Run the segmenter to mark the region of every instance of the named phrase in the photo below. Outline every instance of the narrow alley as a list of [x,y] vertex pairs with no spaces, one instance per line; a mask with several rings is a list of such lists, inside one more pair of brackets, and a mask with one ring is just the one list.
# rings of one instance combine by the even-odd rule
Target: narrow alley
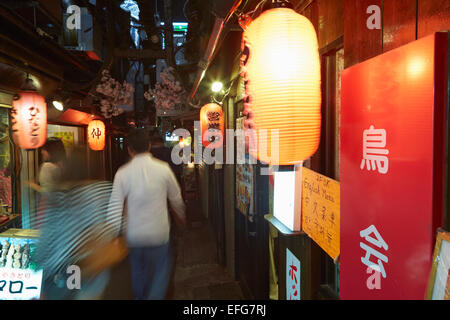
[[[182,234],[175,232],[174,236],[176,254],[174,271],[167,295],[167,299],[172,300],[234,300],[245,299],[238,282],[234,280],[224,267],[217,263],[217,247],[210,222],[201,214],[201,207],[198,200],[190,200],[187,204],[187,213],[188,223],[186,229]],[[103,300],[132,300],[131,274],[129,258],[127,258],[113,269],[110,283],[106,289]]]

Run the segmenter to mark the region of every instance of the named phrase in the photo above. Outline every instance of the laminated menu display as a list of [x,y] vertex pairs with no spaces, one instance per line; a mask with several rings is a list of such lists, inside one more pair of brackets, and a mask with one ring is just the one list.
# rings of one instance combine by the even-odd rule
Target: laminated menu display
[[12,237],[1,234],[0,239],[0,300],[31,300],[40,298],[42,279],[42,271],[33,264],[30,259],[34,251],[36,239],[32,238]]

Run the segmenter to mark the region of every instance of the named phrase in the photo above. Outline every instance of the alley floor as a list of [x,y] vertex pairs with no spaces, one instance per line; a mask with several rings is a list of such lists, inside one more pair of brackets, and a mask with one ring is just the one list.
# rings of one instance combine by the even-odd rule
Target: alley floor
[[[187,203],[187,210],[188,224],[186,229],[182,234],[175,232],[175,242],[174,247],[176,254],[174,271],[167,295],[167,299],[174,300],[235,300],[244,299],[240,286],[226,270],[225,268],[217,263],[217,248],[212,228],[209,221],[201,216],[200,203],[195,200]],[[126,259],[112,270],[111,280],[103,296],[103,300],[126,300],[133,299],[131,283],[130,261]]]

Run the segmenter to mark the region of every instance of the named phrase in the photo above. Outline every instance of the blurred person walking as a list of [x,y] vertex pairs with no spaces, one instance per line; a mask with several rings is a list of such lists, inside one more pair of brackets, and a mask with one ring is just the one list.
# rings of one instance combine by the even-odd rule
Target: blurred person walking
[[156,133],[151,137],[151,154],[156,158],[162,161],[167,162],[174,173],[176,177],[179,184],[181,184],[182,166],[174,164],[172,160],[171,153],[172,153],[171,149],[165,146],[163,138]]
[[[152,156],[164,162],[168,163],[182,189],[182,165],[176,165],[172,160],[172,149],[166,146],[164,140],[157,132],[153,132],[153,134],[150,139],[151,141],[151,152]],[[172,266],[172,271],[170,277],[168,288],[168,297],[170,300],[170,296],[174,291],[174,274],[175,274],[178,246],[180,234],[176,228],[171,228],[170,233],[170,246]],[[174,213],[170,211],[171,209],[169,208],[170,216],[173,217]],[[171,219],[171,225],[173,220]],[[182,195],[183,197],[183,190]]]
[[174,174],[167,163],[157,159],[151,155],[150,138],[148,132],[143,129],[137,129],[128,135],[127,139],[128,145],[128,150],[131,160],[120,168],[115,175],[111,203],[120,203],[121,211],[113,210],[109,212],[116,222],[125,208],[127,220],[126,237],[130,253],[133,292],[136,300],[159,300],[165,298],[172,267],[170,248],[170,224],[168,202],[173,210],[173,219],[182,229],[185,225],[185,208],[180,189]]
[[39,184],[34,183],[30,182],[29,185],[34,189],[39,192],[43,192],[43,193],[54,190],[61,180],[62,172],[66,158],[66,152],[63,143],[61,139],[54,137],[52,137],[47,139],[45,144],[41,147],[40,151],[43,162],[40,167],[38,180]]
[[37,266],[43,269],[43,293],[44,299],[54,300],[89,299],[99,299],[109,281],[109,269],[103,270],[96,275],[86,274],[81,268],[81,286],[77,289],[69,289],[67,282],[69,275],[68,270],[69,266],[77,265],[99,246],[113,239],[113,229],[107,227],[115,225],[115,222],[107,220],[107,209],[111,207],[110,198],[112,190],[112,183],[108,181],[94,181],[89,179],[86,155],[86,148],[75,147],[67,161],[61,176],[62,181],[52,191],[47,193],[45,213],[40,236],[32,259]]
[[39,184],[29,181],[28,184],[32,189],[40,193],[38,215],[35,224],[33,228],[39,229],[41,227],[41,223],[45,213],[46,201],[46,193],[50,192],[56,189],[61,180],[62,174],[66,159],[66,151],[62,141],[60,138],[52,137],[47,139],[44,145],[40,149],[40,151],[43,162],[40,167],[38,179]]

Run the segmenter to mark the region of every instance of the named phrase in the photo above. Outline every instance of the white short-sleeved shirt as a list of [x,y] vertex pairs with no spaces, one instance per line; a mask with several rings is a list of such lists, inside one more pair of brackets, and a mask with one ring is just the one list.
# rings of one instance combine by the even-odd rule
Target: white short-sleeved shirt
[[157,246],[167,243],[169,239],[170,229],[170,225],[167,202],[168,199],[171,206],[177,215],[183,216],[185,208],[178,183],[170,167],[167,163],[152,157],[150,153],[146,152],[137,155],[129,162],[121,167],[117,172],[114,179],[113,190],[111,197],[109,214],[115,216],[110,219],[118,222],[122,213],[124,204],[126,199],[126,236],[128,245],[132,247]]
[[54,190],[57,186],[57,185],[60,181],[62,173],[62,168],[57,165],[53,163],[49,162],[44,162],[41,167],[39,174],[39,183],[41,186],[43,190],[43,192],[46,192]]

